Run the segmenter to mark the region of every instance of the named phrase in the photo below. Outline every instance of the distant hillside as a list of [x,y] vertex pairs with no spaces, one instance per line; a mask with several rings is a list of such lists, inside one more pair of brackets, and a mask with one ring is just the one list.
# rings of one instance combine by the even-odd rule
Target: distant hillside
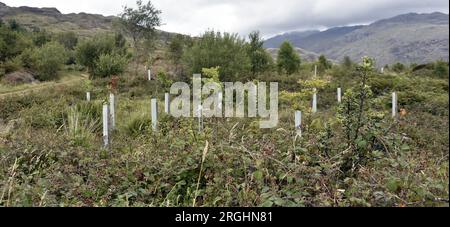
[[279,35],[265,41],[264,46],[267,48],[278,48],[281,44],[283,41],[288,40],[294,43],[309,36],[316,34],[321,32],[318,30],[310,30],[308,31],[296,31]]
[[[301,48],[297,48],[297,47],[295,48],[296,52],[300,55],[302,61],[311,62],[318,60],[318,59],[320,55],[317,54],[303,49]],[[267,48],[266,51],[275,59],[277,59],[278,55],[279,48]],[[328,59],[332,61],[332,62],[336,62],[336,61],[332,59]]]
[[[52,32],[58,32],[73,31],[82,36],[89,37],[99,33],[112,32],[114,20],[118,17],[110,16],[106,17],[102,15],[94,14],[80,13],[62,14],[57,8],[39,8],[22,6],[24,7],[10,7],[5,4],[0,2],[0,19],[6,21],[11,19],[15,19],[20,24],[30,29],[43,29]],[[167,32],[159,31],[160,35],[160,39],[165,40],[169,39],[172,34]]]
[[345,56],[350,56],[353,60],[357,60],[366,55],[376,58],[379,66],[390,64],[397,62],[408,63],[425,63],[437,60],[449,60],[449,18],[447,14],[440,13],[422,14],[410,13],[387,19],[378,21],[372,24],[365,26],[337,27],[321,32],[305,36],[292,33],[281,35],[267,40],[265,44],[266,48],[271,48],[278,47],[282,41],[287,40],[291,41],[295,46],[319,54],[323,54],[332,59],[340,60]]

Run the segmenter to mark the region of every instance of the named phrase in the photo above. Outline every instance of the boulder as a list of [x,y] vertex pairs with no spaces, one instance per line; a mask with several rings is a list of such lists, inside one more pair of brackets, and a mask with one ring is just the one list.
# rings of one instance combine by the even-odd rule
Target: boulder
[[6,83],[15,85],[20,84],[27,84],[34,83],[38,82],[31,73],[24,71],[15,71],[17,72],[10,73],[5,75],[3,79]]

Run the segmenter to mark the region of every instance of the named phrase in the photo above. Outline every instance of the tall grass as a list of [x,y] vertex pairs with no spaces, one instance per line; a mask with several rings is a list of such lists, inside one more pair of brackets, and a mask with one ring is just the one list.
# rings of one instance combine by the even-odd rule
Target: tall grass
[[93,113],[83,113],[82,107],[76,107],[74,106],[69,108],[68,113],[68,117],[66,127],[66,132],[69,137],[75,145],[84,146],[89,146],[91,142],[95,140],[96,133],[100,126],[100,119],[93,117]]

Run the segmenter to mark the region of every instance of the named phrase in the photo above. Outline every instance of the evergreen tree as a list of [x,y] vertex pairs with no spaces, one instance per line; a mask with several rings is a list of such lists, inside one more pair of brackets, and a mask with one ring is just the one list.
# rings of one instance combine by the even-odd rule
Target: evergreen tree
[[343,60],[342,65],[345,67],[343,68],[350,69],[353,65],[353,63],[350,57],[349,56],[345,56]]
[[332,67],[332,63],[329,61],[327,59],[324,55],[321,55],[318,60],[318,68],[320,72],[324,72],[326,70],[330,69]]
[[249,42],[247,46],[247,53],[250,59],[251,63],[251,71],[253,75],[263,72],[268,69],[273,60],[271,56],[267,53],[263,47],[264,42],[260,36],[260,35],[259,31],[255,31],[249,34]]
[[284,72],[289,75],[298,72],[301,62],[299,55],[295,51],[295,50],[291,44],[287,41],[286,41],[281,44],[277,60],[277,65],[280,72]]
[[181,62],[183,56],[184,50],[185,45],[184,36],[180,34],[176,34],[172,39],[169,45],[169,57],[175,66],[175,73],[178,73],[180,68]]

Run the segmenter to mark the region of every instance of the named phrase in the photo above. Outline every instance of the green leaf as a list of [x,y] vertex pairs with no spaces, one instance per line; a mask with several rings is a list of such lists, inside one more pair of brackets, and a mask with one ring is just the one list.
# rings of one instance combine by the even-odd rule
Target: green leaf
[[260,170],[256,171],[253,173],[254,178],[258,181],[261,181],[263,179],[263,175],[262,171],[258,171]]
[[410,149],[409,145],[405,144],[403,144],[401,148],[402,151],[409,151]]
[[267,200],[263,203],[259,206],[261,207],[272,207],[273,206],[273,202],[269,199],[270,200]]
[[366,148],[367,146],[367,141],[363,140],[361,140],[357,142],[358,147],[361,148]]
[[392,192],[397,192],[400,188],[400,184],[399,180],[395,179],[389,179],[387,183],[386,184],[387,189]]
[[284,200],[280,198],[274,198],[274,201],[275,205],[279,206],[283,206],[284,204]]
[[287,179],[287,181],[290,185],[294,180],[294,178],[292,176],[288,176]]

